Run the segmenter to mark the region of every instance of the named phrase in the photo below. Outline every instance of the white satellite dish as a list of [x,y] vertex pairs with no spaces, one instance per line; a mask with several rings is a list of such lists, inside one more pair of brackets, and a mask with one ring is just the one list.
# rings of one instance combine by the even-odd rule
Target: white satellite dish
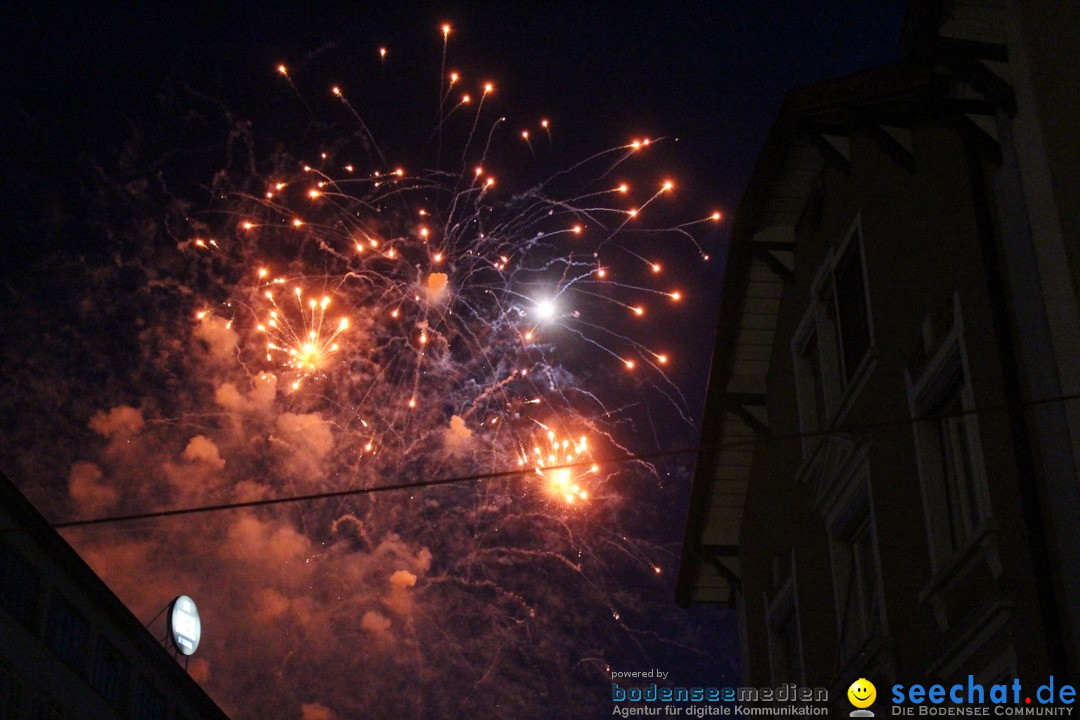
[[168,615],[169,623],[169,631],[174,645],[179,652],[186,656],[193,655],[199,644],[201,636],[201,620],[195,603],[189,596],[181,595],[172,602]]

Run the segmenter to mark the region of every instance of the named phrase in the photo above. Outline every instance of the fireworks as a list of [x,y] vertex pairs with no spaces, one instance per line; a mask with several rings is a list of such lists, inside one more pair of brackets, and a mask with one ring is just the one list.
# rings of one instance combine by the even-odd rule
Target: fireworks
[[[209,514],[186,575],[201,583],[200,567],[214,568],[199,592],[229,638],[218,647],[237,648],[287,617],[295,632],[272,639],[283,693],[322,689],[341,701],[340,677],[364,677],[367,692],[339,715],[401,717],[517,717],[542,694],[566,691],[572,672],[600,672],[594,648],[639,643],[634,623],[646,606],[621,586],[636,571],[652,582],[674,555],[628,529],[659,504],[619,495],[658,491],[661,475],[646,463],[605,463],[604,458],[652,450],[639,409],[651,392],[685,413],[685,401],[665,372],[678,364],[678,343],[664,323],[686,305],[689,262],[706,258],[695,233],[720,215],[671,225],[676,181],[648,166],[657,139],[638,138],[546,171],[560,135],[551,121],[499,116],[502,86],[443,66],[426,164],[403,163],[378,144],[357,109],[372,103],[351,100],[348,80],[323,86],[324,101],[346,127],[324,123],[297,148],[215,176],[215,205],[195,214],[179,250],[191,260],[187,276],[154,278],[158,286],[170,288],[187,323],[163,322],[145,334],[163,349],[146,357],[176,396],[161,398],[162,386],[146,383],[139,407],[118,407],[90,423],[108,445],[93,468],[85,461],[77,475],[96,512],[162,502],[176,506],[471,477],[486,479],[242,513]],[[547,686],[526,699],[514,689],[515,672],[527,663],[556,669]],[[265,673],[264,664],[214,657],[235,692],[267,683],[232,675]],[[276,71],[284,92],[300,97],[304,71],[283,64]],[[192,539],[185,529],[149,542],[161,550]],[[380,48],[371,62],[391,74],[393,49]],[[452,29],[442,28],[444,60]],[[239,587],[252,607],[234,602]]]
[[[526,447],[532,425],[548,421],[538,416],[603,416],[608,410],[598,393],[576,386],[574,362],[639,374],[678,405],[682,398],[662,373],[671,360],[670,350],[651,347],[644,339],[656,336],[649,299],[682,300],[658,255],[662,245],[685,240],[704,258],[689,228],[719,215],[665,229],[642,224],[662,197],[674,191],[674,181],[660,176],[638,203],[628,182],[603,180],[616,172],[644,172],[623,167],[656,142],[640,138],[597,154],[561,173],[562,186],[585,185],[586,192],[551,195],[547,182],[518,188],[511,177],[504,191],[486,166],[507,164],[496,139],[505,121],[482,107],[495,85],[484,81],[476,110],[458,119],[465,139],[460,174],[444,170],[412,171],[388,163],[340,85],[330,86],[329,94],[343,103],[369,143],[362,153],[333,141],[310,162],[280,159],[258,193],[234,192],[225,211],[237,219],[232,251],[243,262],[258,263],[257,282],[232,287],[227,308],[247,307],[249,317],[229,315],[239,331],[262,334],[263,371],[287,371],[293,391],[312,379],[311,392],[334,394],[348,411],[341,425],[356,430],[356,418],[365,418],[360,433],[364,449],[377,445],[388,476],[413,463],[418,423],[431,432],[460,420],[456,457],[483,457],[487,467],[510,467],[515,448]],[[578,470],[543,471],[555,463],[547,450],[537,468],[567,505],[587,498]],[[554,453],[566,465],[585,452],[576,441]],[[595,422],[607,449],[621,448],[621,440]],[[445,108],[438,127],[450,134],[455,108]],[[647,256],[638,233],[645,230],[655,235]],[[464,82],[454,71],[444,92]],[[273,279],[263,263],[282,268]],[[327,288],[309,298],[304,288]],[[277,70],[291,84],[293,79],[282,65]],[[339,315],[328,317],[331,297]],[[551,137],[547,119],[538,126]],[[583,472],[602,476],[597,467]]]
[[[270,336],[267,346],[266,360],[274,363],[275,355],[283,356],[280,361],[287,367],[295,370],[299,377],[291,383],[294,390],[300,387],[301,378],[315,375],[324,369],[332,354],[339,350],[338,339],[349,327],[349,319],[342,317],[335,323],[326,322],[326,311],[331,299],[325,295],[321,300],[309,299],[305,305],[302,291],[298,286],[294,291],[297,319],[290,321],[290,314],[278,305],[271,290],[265,290],[265,296],[272,306],[265,321],[257,325],[257,330]],[[267,271],[263,269],[259,271],[260,277],[266,277]]]
[[543,448],[538,444],[533,447],[531,455],[523,451],[519,460],[519,465],[533,464],[536,473],[544,482],[549,493],[568,505],[587,500],[589,496],[588,492],[583,486],[587,476],[599,472],[599,466],[594,464],[585,467],[583,463],[589,463],[588,443],[585,435],[576,440],[565,438],[560,439],[554,431],[548,430]]

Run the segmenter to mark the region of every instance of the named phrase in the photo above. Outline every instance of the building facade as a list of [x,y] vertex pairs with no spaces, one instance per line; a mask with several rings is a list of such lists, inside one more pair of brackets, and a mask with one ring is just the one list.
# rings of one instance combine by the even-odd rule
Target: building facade
[[830,687],[836,699],[860,676],[881,684],[958,681],[972,675],[986,684],[1010,677],[1038,684],[1050,675],[1074,678],[1080,663],[1080,486],[1080,398],[1080,223],[1077,100],[1080,65],[1080,17],[1065,3],[985,2],[911,2],[904,27],[906,59],[896,64],[790,92],[736,213],[699,457],[678,584],[678,602],[728,602],[740,610],[744,681],[756,686],[791,682]]
[[5,476],[0,475],[0,720],[228,720],[222,712],[154,636],[138,621]]

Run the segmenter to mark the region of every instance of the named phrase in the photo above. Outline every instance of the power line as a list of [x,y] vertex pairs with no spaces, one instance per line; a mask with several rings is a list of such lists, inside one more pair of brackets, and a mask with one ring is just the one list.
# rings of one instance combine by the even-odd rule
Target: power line
[[[811,432],[803,432],[707,443],[673,449],[633,454],[546,467],[545,471],[586,467],[597,465],[615,465],[752,446],[775,442],[793,441],[906,426],[929,420],[977,415],[1079,400],[1080,393],[1058,396],[1028,401],[1016,406],[1006,404],[986,405],[969,410],[950,413],[926,415],[855,426],[846,426]],[[535,469],[516,469],[333,491],[197,506],[66,521],[51,524],[55,530],[207,513],[365,495],[377,493],[471,483],[532,474]],[[15,528],[2,528],[0,531],[9,531]]]
[[[518,468],[514,470],[483,473],[430,480],[425,480],[317,493],[199,506],[61,522],[52,524],[53,528],[58,529],[196,514],[228,510],[364,495],[382,492],[434,487],[462,483],[511,477],[533,473],[534,469]],[[698,446],[686,448],[625,456],[611,459],[546,466],[542,470],[547,471],[585,467],[601,464],[607,465],[654,459],[661,457],[694,453],[698,451]]]

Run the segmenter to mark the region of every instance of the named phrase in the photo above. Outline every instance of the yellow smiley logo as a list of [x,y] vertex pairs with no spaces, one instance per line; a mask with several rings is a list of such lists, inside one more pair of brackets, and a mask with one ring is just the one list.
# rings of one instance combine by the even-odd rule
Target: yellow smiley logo
[[849,700],[854,707],[859,708],[867,708],[876,700],[876,688],[870,681],[864,678],[860,678],[849,687],[847,692]]

